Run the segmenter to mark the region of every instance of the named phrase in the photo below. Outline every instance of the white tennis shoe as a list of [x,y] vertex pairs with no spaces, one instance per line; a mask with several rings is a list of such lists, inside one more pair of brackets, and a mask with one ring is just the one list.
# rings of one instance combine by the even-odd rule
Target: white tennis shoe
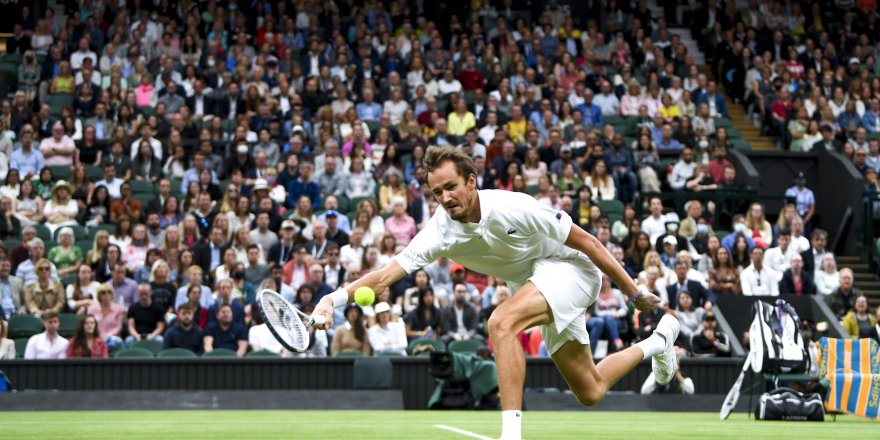
[[679,321],[676,317],[666,314],[660,321],[657,326],[655,333],[665,338],[665,348],[663,352],[652,357],[652,370],[657,383],[661,385],[666,385],[671,381],[675,374],[677,364],[674,347],[674,343],[678,336],[680,331],[680,325]]

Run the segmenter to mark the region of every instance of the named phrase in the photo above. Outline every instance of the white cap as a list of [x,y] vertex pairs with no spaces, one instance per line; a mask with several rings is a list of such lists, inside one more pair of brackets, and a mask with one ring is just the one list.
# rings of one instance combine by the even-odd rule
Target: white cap
[[237,152],[240,154],[247,154],[249,149],[247,144],[239,144],[237,147]]
[[675,237],[671,235],[667,235],[663,240],[663,244],[677,245],[677,240]]
[[257,179],[252,189],[252,191],[262,190],[266,190],[269,189],[268,182],[264,179]]
[[384,312],[389,312],[391,309],[390,305],[386,302],[380,302],[374,306],[374,310],[377,315]]

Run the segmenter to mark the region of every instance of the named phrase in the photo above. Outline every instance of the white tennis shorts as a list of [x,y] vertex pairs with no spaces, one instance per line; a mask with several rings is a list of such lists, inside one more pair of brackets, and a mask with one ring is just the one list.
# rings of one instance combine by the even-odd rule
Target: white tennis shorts
[[529,279],[538,289],[547,301],[553,315],[553,323],[541,326],[542,336],[548,351],[551,355],[561,348],[566,342],[573,340],[585,345],[589,345],[589,336],[586,326],[585,313],[597,298],[601,285],[601,272],[581,255],[579,260],[540,259],[535,263],[533,275]]

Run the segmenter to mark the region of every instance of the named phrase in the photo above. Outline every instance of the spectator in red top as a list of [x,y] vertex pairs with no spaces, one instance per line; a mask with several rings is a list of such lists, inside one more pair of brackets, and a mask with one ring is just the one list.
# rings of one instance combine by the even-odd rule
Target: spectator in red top
[[779,96],[777,100],[773,102],[771,108],[772,116],[780,132],[783,130],[787,115],[792,107],[792,103],[789,90],[783,85],[779,92]]
[[796,50],[792,48],[789,50],[788,59],[785,63],[786,67],[794,80],[804,76],[805,71],[802,62],[798,59],[798,55]]
[[713,160],[710,161],[707,167],[707,170],[713,180],[717,183],[721,183],[723,179],[724,169],[728,167],[733,167],[733,165],[730,161],[726,159],[726,146],[722,145],[717,145],[714,150],[713,155]]
[[465,64],[458,73],[457,78],[461,84],[464,91],[468,92],[483,88],[485,84],[485,79],[481,71],[476,66],[476,58],[472,55],[468,55]]
[[93,315],[87,315],[78,323],[74,336],[68,345],[66,354],[68,358],[92,357],[93,358],[108,358],[108,349],[106,344],[99,334],[97,321]]

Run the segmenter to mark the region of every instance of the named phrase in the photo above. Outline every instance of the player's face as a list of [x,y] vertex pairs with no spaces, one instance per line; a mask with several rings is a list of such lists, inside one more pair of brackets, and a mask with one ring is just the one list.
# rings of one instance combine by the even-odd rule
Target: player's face
[[466,222],[472,220],[476,221],[480,219],[470,219],[476,206],[476,179],[470,175],[467,180],[458,174],[455,165],[452,161],[447,161],[441,165],[428,175],[428,183],[436,198],[455,221]]

